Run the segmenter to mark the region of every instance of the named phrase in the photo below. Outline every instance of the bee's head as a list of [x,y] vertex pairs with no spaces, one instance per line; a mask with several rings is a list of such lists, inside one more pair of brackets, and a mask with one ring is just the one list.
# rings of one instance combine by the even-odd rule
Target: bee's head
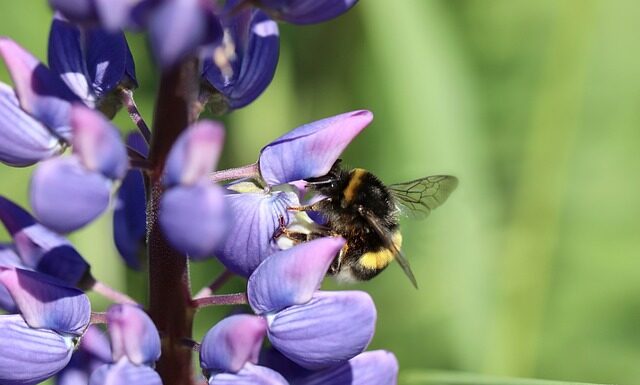
[[324,195],[330,196],[337,192],[341,188],[340,184],[341,178],[343,172],[340,167],[341,159],[338,159],[334,164],[330,170],[326,175],[318,177],[306,179],[307,185],[316,191]]

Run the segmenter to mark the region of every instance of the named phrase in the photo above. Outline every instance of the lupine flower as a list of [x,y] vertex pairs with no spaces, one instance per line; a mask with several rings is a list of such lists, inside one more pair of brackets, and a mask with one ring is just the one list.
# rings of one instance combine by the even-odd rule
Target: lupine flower
[[[146,233],[146,203],[144,177],[140,169],[130,169],[127,173],[117,191],[113,217],[113,231],[116,248],[128,266],[138,271],[141,267],[141,259]],[[140,133],[129,134],[127,141],[127,146],[133,149],[146,158],[148,154],[148,147]]]
[[197,0],[165,0],[152,12],[148,20],[149,36],[153,53],[157,63],[164,69],[171,67],[187,56],[196,52],[199,47],[209,44],[214,44],[222,40],[222,28],[218,19],[214,14],[212,4]]
[[[247,291],[250,305],[254,312],[265,317],[267,321],[268,337],[273,346],[291,360],[304,368],[316,370],[339,364],[350,359],[365,350],[373,335],[375,325],[376,313],[372,300],[366,293],[354,291],[326,292],[318,291],[320,284],[333,260],[345,243],[344,239],[328,237],[307,242],[279,252],[266,259],[253,273],[249,279]],[[345,323],[345,318],[351,321]]]
[[123,178],[129,165],[126,150],[120,139],[117,129],[97,112],[81,106],[74,106],[71,115],[71,124],[73,131],[73,154],[68,157],[55,158],[41,163],[32,175],[31,190],[31,203],[35,213],[41,223],[50,228],[63,233],[78,229],[96,218],[107,208],[110,200],[112,181]]
[[0,353],[0,382],[7,385],[20,384],[35,384],[57,373],[68,364],[75,345],[75,340],[83,334],[88,327],[90,314],[90,301],[81,291],[66,286],[61,282],[40,273],[13,268],[0,267],[0,281],[11,295],[20,313],[15,315],[0,315]]
[[232,222],[230,234],[217,250],[216,255],[227,268],[237,274],[249,276],[258,265],[270,255],[280,249],[272,238],[283,220],[287,227],[294,217],[287,207],[299,206],[299,197],[295,187],[286,185],[303,179],[325,175],[354,137],[360,133],[373,119],[370,111],[361,110],[335,116],[301,126],[273,141],[262,149],[258,162],[260,176],[268,186],[269,190],[257,188],[237,194],[231,193],[226,198],[232,217],[238,219]]
[[129,23],[132,11],[135,5],[145,0],[49,0],[50,6],[61,13],[68,19],[74,22],[92,26],[98,24],[112,31],[122,28]]
[[257,0],[256,3],[275,18],[295,24],[313,24],[323,22],[339,16],[347,11],[356,4],[357,0],[315,0],[311,1],[307,0]]
[[225,8],[221,16],[224,35],[222,41],[205,57],[203,75],[207,82],[222,95],[223,110],[241,108],[252,102],[264,91],[271,81],[275,73],[279,55],[279,33],[277,23],[269,18],[264,12],[250,7],[238,8],[241,1],[230,1],[225,4]]
[[159,375],[151,368],[160,356],[160,339],[157,329],[146,313],[134,305],[112,305],[107,312],[107,321],[112,354],[112,364],[105,364],[92,373],[89,384],[94,385],[104,385],[117,383],[122,384],[159,385],[161,381]]
[[[87,289],[95,282],[90,271],[90,266],[86,261],[65,238],[38,223],[28,212],[13,202],[4,197],[0,196],[0,219],[13,239],[13,246],[5,248],[3,253],[4,257],[0,259],[0,266],[13,266],[25,269],[31,269],[56,278],[64,282],[69,286]],[[14,253],[19,259],[17,260],[13,257]]]
[[88,384],[91,374],[101,366],[111,362],[111,352],[108,340],[101,330],[94,326],[90,326],[80,340],[77,350],[73,354],[69,363],[56,377],[56,385],[75,385]]
[[224,130],[218,123],[211,121],[200,121],[185,130],[171,149],[165,166],[163,182],[167,189],[160,203],[160,224],[169,242],[177,249],[196,259],[212,256],[213,251],[226,233],[227,213],[224,206],[223,189],[209,181],[209,175],[215,167],[222,149]]
[[275,385],[280,384],[287,385],[286,380],[278,373],[268,368],[256,365],[263,339],[266,333],[266,321],[259,316],[246,315],[235,315],[224,319],[207,332],[202,342],[200,352],[200,364],[204,374],[208,379],[209,385],[244,384],[268,384]]
[[48,59],[51,70],[59,75],[68,87],[88,106],[92,108],[98,108],[110,118],[114,116],[121,104],[118,96],[113,94],[117,92],[118,87],[132,89],[137,87],[134,62],[125,37],[121,31],[111,32],[95,27],[79,27],[57,15],[53,17],[49,38]]

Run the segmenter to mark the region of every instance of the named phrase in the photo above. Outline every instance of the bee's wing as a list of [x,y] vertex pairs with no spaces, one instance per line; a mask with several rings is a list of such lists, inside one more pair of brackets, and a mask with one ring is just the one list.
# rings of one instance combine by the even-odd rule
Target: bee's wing
[[392,235],[380,224],[378,219],[371,213],[365,210],[362,214],[380,238],[384,240],[385,247],[392,251],[396,260],[397,260],[400,266],[411,282],[413,286],[417,289],[418,287],[416,279],[412,271],[409,263],[400,250],[397,248],[392,239]]
[[416,219],[424,219],[430,214],[432,210],[438,207],[444,203],[450,194],[454,191],[458,184],[458,180],[456,177],[447,175],[434,175],[403,183],[393,184],[387,186],[392,195],[399,210],[403,214]]

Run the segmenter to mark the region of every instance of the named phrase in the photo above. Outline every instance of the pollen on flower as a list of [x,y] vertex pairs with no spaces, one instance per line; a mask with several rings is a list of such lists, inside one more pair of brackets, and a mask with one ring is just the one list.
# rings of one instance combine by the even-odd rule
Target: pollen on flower
[[222,42],[219,46],[214,49],[213,58],[214,63],[220,70],[222,74],[226,81],[232,77],[234,73],[231,64],[236,58],[236,48],[230,33],[229,30],[225,30]]

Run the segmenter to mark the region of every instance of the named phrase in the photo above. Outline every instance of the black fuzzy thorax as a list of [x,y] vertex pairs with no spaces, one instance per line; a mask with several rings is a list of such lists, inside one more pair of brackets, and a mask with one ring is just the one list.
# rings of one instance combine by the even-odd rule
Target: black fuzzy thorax
[[[355,169],[350,171],[342,170],[333,170],[331,177],[335,180],[334,184],[320,187],[316,190],[329,198],[317,203],[314,207],[327,219],[327,225],[333,233],[340,235],[347,240],[347,247],[345,253],[342,257],[342,265],[351,265],[359,279],[369,279],[378,274],[381,270],[369,270],[365,271],[356,263],[364,253],[380,251],[386,247],[387,241],[373,228],[367,215],[377,222],[384,232],[389,236],[398,230],[398,221],[395,204],[392,195],[386,187],[376,176],[369,172],[361,169]],[[332,267],[336,268],[337,259]]]

